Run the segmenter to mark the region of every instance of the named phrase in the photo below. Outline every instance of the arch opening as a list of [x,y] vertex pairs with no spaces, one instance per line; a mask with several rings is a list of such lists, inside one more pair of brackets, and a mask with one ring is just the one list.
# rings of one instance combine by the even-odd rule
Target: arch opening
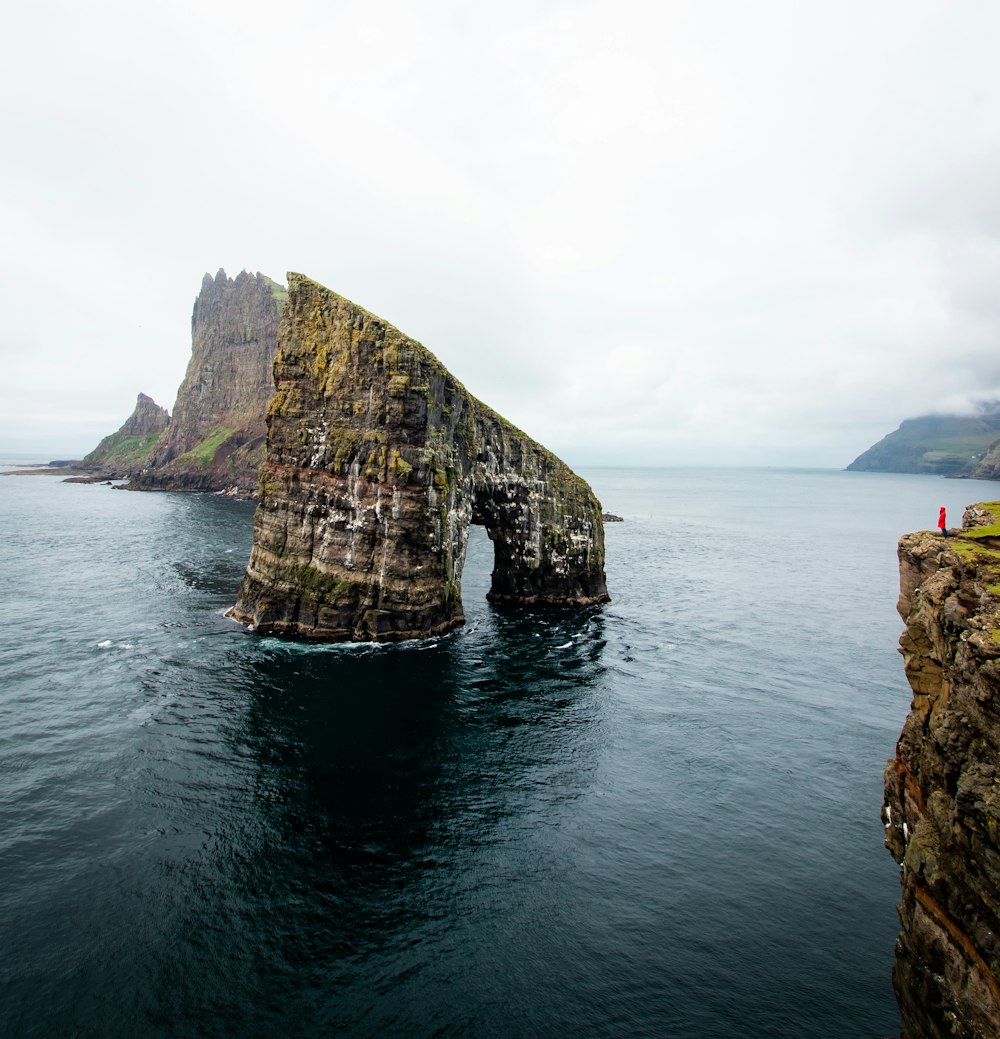
[[261,503],[255,518],[254,543],[233,615],[259,632],[334,641],[418,638],[444,632],[463,623],[463,579],[471,525],[484,527],[494,552],[486,599],[496,603],[582,606],[607,601],[601,505],[588,485],[555,456],[469,394],[423,346],[361,308],[300,275],[291,274],[274,365],[276,392],[269,406],[267,460],[261,468]]

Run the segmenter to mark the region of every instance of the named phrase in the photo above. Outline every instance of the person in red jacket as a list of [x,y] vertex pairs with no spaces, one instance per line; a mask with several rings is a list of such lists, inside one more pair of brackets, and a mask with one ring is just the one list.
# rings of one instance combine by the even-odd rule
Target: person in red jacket
[[938,522],[937,524],[942,536],[947,537],[948,535],[946,520],[946,510],[944,506],[941,506],[939,512]]

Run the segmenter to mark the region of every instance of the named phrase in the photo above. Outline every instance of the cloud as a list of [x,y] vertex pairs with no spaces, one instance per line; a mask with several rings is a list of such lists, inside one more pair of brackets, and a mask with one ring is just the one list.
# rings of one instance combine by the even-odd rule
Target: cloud
[[471,390],[574,462],[843,464],[908,416],[1000,392],[997,294],[1000,77],[992,53],[1000,11],[984,2],[809,5],[785,1],[513,3],[497,9],[443,2],[240,3],[131,5],[109,0],[81,7],[59,0],[43,8],[22,5],[9,15],[0,67],[7,160],[0,172],[0,213],[8,246],[0,257],[1,449],[42,443],[82,452],[123,421],[141,389],[170,408],[188,358],[190,308],[205,270],[303,271],[387,318],[433,350]]

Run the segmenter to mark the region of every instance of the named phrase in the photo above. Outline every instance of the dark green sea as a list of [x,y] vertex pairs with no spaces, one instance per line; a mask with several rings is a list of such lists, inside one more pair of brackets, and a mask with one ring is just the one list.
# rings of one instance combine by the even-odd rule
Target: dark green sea
[[581,612],[503,612],[486,603],[492,547],[475,527],[463,584],[467,627],[441,639],[389,647],[288,644],[247,634],[227,620],[249,549],[253,505],[211,495],[139,494],[39,477],[0,477],[0,1035],[14,1037],[628,1037],[881,1039],[899,1027],[890,984],[899,872],[882,845],[881,776],[910,703],[898,652],[896,540],[903,531],[932,527],[942,502],[957,525],[964,503],[1000,496],[998,485],[828,470],[583,470],[607,508],[627,521],[607,526],[609,605]]

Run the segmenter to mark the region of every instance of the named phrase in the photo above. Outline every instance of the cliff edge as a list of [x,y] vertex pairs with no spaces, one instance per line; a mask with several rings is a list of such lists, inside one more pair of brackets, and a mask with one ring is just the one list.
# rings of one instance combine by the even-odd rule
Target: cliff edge
[[552,454],[472,396],[427,349],[381,319],[300,274],[288,274],[289,297],[282,318],[274,367],[275,392],[268,409],[268,446],[261,476],[251,555],[233,615],[259,632],[326,640],[391,640],[439,634],[463,623],[460,585],[470,522],[486,526],[496,555],[489,600],[500,603],[582,606],[606,601],[602,508],[588,485]]
[[907,625],[899,643],[913,696],[911,710],[885,773],[884,841],[901,868],[900,931],[893,979],[906,1039],[993,1039],[1000,1034],[1000,661],[1000,501],[968,507],[961,530],[946,538],[927,532],[906,535],[899,542],[900,590],[898,610]]

